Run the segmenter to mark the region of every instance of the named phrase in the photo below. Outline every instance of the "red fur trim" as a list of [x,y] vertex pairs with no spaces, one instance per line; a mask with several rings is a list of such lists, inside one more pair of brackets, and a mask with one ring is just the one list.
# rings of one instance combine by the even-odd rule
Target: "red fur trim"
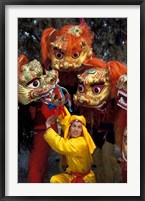
[[114,96],[115,98],[117,94],[117,90],[116,85],[118,80],[121,75],[126,74],[127,74],[127,67],[123,64],[118,61],[114,60],[115,61],[111,61],[107,63],[107,68],[109,69],[110,73],[110,78],[112,82],[112,89],[111,93],[112,99]]
[[49,62],[47,60],[48,58],[48,42],[50,42],[51,36],[54,35],[55,29],[53,28],[48,28],[44,30],[42,34],[41,41],[41,47],[42,61],[44,65],[47,65],[45,64]]
[[107,67],[106,68],[106,63],[102,60],[98,58],[94,57],[92,58],[86,59],[83,64],[86,71],[87,70],[93,68],[99,67],[100,68],[106,69]]

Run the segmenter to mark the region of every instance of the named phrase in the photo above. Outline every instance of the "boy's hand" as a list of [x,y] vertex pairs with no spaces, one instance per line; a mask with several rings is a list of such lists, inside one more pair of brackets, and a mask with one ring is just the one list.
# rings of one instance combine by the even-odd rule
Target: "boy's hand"
[[46,128],[52,127],[50,126],[56,121],[57,117],[54,115],[53,115],[47,119],[46,122]]

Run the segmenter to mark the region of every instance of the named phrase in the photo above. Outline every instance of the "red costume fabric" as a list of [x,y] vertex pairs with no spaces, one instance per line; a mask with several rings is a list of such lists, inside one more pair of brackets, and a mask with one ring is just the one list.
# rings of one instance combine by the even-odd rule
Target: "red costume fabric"
[[39,131],[39,133],[35,135],[34,134],[33,143],[33,148],[30,153],[28,164],[28,170],[29,168],[28,177],[28,182],[31,183],[42,183],[47,175],[48,169],[48,158],[50,154],[50,148],[46,142],[45,142],[43,138],[44,134],[44,131]]
[[[35,114],[34,121],[34,132],[36,132],[33,137],[33,146],[30,153],[29,157],[28,166],[28,182],[31,183],[42,183],[47,176],[48,172],[48,157],[50,156],[51,150],[50,146],[44,141],[44,133],[46,129],[45,123],[48,117],[49,117],[52,115],[54,115],[56,109],[48,110],[47,105],[41,102],[39,102],[36,104],[36,108],[31,108],[31,113],[34,117]],[[57,132],[57,127],[56,123],[52,125],[53,129]]]

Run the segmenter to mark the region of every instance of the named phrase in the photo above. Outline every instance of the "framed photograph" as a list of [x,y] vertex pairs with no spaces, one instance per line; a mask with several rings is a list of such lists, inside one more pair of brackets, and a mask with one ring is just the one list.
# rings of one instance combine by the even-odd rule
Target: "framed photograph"
[[[143,191],[144,187],[144,138],[143,134],[144,130],[144,109],[143,105],[144,101],[144,53],[145,44],[144,37],[145,31],[144,25],[145,21],[144,13],[145,5],[144,1],[139,0],[115,1],[108,0],[83,2],[69,1],[70,6],[64,1],[27,1],[7,0],[1,1],[0,12],[1,35],[0,33],[1,55],[1,83],[0,98],[1,96],[0,113],[1,120],[0,151],[0,200],[28,200],[35,199],[39,200],[50,199],[59,199],[63,198],[72,199],[100,199],[105,201],[110,199],[131,200],[145,200]],[[53,39],[53,33],[65,26],[72,26],[76,29],[69,28],[69,33],[78,35],[82,33],[79,27],[80,23],[84,23],[90,33],[91,47],[88,54],[91,54],[91,59],[95,57],[100,61],[110,65],[109,69],[110,71],[112,61],[119,61],[123,66],[127,66],[127,108],[126,112],[127,120],[127,161],[125,182],[123,181],[122,168],[119,169],[119,176],[112,182],[108,180],[102,180],[102,182],[89,183],[73,184],[69,181],[68,184],[62,182],[52,184],[50,181],[51,176],[59,173],[59,156],[52,149],[48,158],[49,168],[47,177],[41,182],[37,171],[34,180],[30,177],[34,175],[35,169],[30,176],[29,169],[34,157],[37,161],[37,164],[41,164],[41,160],[44,154],[30,157],[32,141],[36,133],[32,132],[32,137],[27,135],[27,129],[20,130],[27,124],[27,128],[31,127],[31,121],[27,112],[28,106],[33,110],[36,106],[32,101],[28,102],[23,97],[18,105],[18,89],[19,80],[22,85],[28,79],[27,86],[32,84],[28,78],[23,79],[18,71],[19,59],[23,55],[27,56],[27,62],[23,64],[27,71],[27,66],[30,61],[39,66],[39,61],[42,65],[41,67],[44,75],[49,68],[45,62],[42,49],[42,35],[44,30],[48,28],[52,30],[50,36],[51,40]],[[70,77],[63,76],[67,66],[61,71],[61,66],[51,61],[51,65],[56,68],[62,72],[62,76],[60,83],[65,83],[64,86],[68,86],[68,80],[72,79],[73,71]],[[55,56],[58,60],[62,59],[65,53],[59,50],[62,49],[51,41],[50,45],[58,47],[53,48]],[[114,156],[120,168],[120,152],[116,144],[111,142],[115,148]],[[91,117],[91,111],[90,108],[87,121],[92,120],[93,124],[88,123],[91,133],[94,122]],[[96,164],[92,164],[93,171],[97,174],[98,170]],[[103,149],[101,145],[96,143],[97,139],[92,135],[97,147]],[[78,52],[71,57],[78,57]],[[89,66],[88,59],[84,65]],[[105,133],[102,140],[107,138]],[[86,41],[81,45],[86,46]],[[65,43],[65,37],[61,40]],[[97,122],[101,116],[97,116]],[[71,91],[73,87],[69,86]],[[92,67],[90,71],[92,75]],[[47,38],[46,43],[49,43]],[[112,169],[116,167],[111,166]],[[40,173],[42,171],[40,166]]]

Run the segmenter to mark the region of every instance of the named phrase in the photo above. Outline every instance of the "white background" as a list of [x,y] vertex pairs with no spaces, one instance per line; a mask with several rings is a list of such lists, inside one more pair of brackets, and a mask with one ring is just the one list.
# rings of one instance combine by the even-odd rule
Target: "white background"
[[[6,82],[6,117],[5,121],[6,137],[5,145],[6,149],[5,164],[6,169],[5,180],[6,185],[5,188],[5,195],[8,196],[139,196],[140,194],[140,6],[133,5],[131,6],[102,6],[92,5],[88,6],[82,5],[78,6],[52,6],[48,5],[42,6],[23,6],[7,5],[5,12],[6,21],[5,22],[6,27],[5,32],[5,48],[6,46],[5,55],[6,55],[5,60],[6,64],[5,68],[6,72],[5,78]],[[127,19],[128,24],[127,33],[127,43],[128,47],[127,51],[128,81],[128,184],[123,184],[119,183],[115,184],[54,184],[47,183],[35,184],[26,183],[28,184],[17,183],[18,179],[18,158],[17,145],[18,141],[17,132],[18,127],[17,122],[17,79],[18,39],[18,29],[17,18],[22,18],[24,17],[28,18],[33,17],[43,17],[48,18],[52,17],[56,18],[63,17],[68,17],[70,18],[75,17],[80,18],[84,17],[99,18],[115,17],[118,18],[122,17]]]

